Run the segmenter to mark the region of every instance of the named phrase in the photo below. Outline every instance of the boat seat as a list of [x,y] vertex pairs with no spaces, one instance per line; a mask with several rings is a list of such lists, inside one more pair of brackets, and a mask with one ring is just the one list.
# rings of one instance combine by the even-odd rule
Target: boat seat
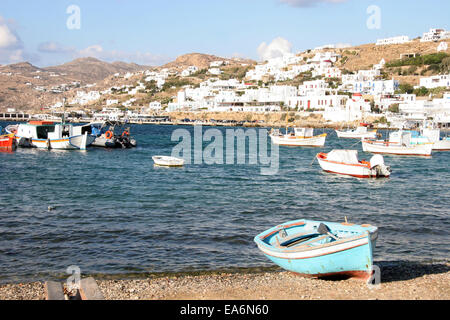
[[296,247],[296,249],[298,248],[307,247],[311,245],[313,243],[320,241],[329,237],[331,237],[328,235],[324,235],[317,238],[306,240],[307,241],[294,242],[288,245],[287,247]]
[[307,232],[305,233],[300,233],[294,234],[288,237],[280,239],[282,240],[282,241],[280,245],[283,247],[285,247],[289,246],[293,243],[297,243],[300,241],[305,241],[310,239],[314,237],[316,237],[320,235],[319,233],[315,233]]

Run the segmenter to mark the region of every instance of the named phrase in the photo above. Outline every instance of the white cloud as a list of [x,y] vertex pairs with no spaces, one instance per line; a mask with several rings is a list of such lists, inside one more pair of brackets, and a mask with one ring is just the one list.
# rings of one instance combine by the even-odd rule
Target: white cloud
[[320,3],[343,3],[349,1],[347,0],[278,0],[279,2],[287,4],[291,6],[298,7],[310,7]]
[[98,45],[93,45],[81,50],[76,52],[76,57],[93,57],[102,60],[110,62],[119,61],[129,62],[146,65],[160,65],[169,62],[170,58],[166,56],[153,54],[149,52],[130,52],[114,50],[104,50],[103,46],[96,44]]
[[53,42],[49,41],[51,42],[47,42],[41,43],[38,47],[38,51],[39,51],[43,53],[72,53],[72,54],[76,52],[76,49],[73,47],[66,47],[62,45],[57,42]]
[[287,40],[281,37],[276,37],[268,46],[265,42],[261,43],[257,49],[258,54],[261,60],[268,60],[274,58],[281,57],[287,54],[292,52],[292,44]]
[[0,24],[0,49],[10,48],[15,47],[20,43],[19,39],[13,34],[6,24]]
[[0,63],[15,63],[23,61],[25,56],[23,48],[23,43],[19,37],[10,26],[4,18],[0,16]]

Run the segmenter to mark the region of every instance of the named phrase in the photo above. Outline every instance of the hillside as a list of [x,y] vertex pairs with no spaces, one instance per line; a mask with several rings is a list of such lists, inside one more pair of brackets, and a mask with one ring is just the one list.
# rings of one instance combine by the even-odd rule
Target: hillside
[[[420,40],[414,40],[408,43],[392,45],[384,45],[378,46],[374,44],[368,44],[336,50],[343,58],[337,63],[337,67],[351,71],[366,69],[370,68],[374,65],[379,63],[383,59],[387,62],[398,60],[406,54],[410,54],[423,55],[436,53],[440,42],[420,42]],[[403,83],[408,83],[412,85],[418,85],[420,76],[419,71],[414,75],[399,75],[398,73],[388,69],[386,71],[388,79],[393,77]],[[450,39],[442,41],[447,43],[450,48]],[[422,76],[431,75],[429,74],[423,74]],[[448,49],[446,53],[450,53]]]
[[0,72],[5,73],[28,74],[35,73],[38,72],[36,71],[42,72],[43,70],[33,65],[28,62],[22,62],[20,63],[12,64],[10,65],[0,66]]
[[252,60],[244,59],[229,59],[207,54],[195,53],[191,53],[180,56],[174,61],[164,65],[160,68],[173,68],[179,70],[185,69],[189,66],[195,66],[201,69],[206,69],[210,67],[211,62],[216,61],[225,61],[229,63],[229,65],[251,64],[255,64],[256,62]]
[[[63,97],[70,98],[74,97],[78,91],[102,91],[111,87],[125,85],[134,86],[143,79],[143,74],[137,74],[129,78],[115,77],[116,72],[122,75],[128,72],[134,73],[138,71],[149,70],[159,70],[166,68],[180,72],[191,65],[200,68],[199,72],[188,77],[170,76],[163,91],[154,93],[142,92],[135,95],[137,105],[146,105],[151,101],[164,101],[172,99],[181,87],[187,84],[196,85],[212,76],[206,72],[212,61],[226,61],[227,65],[220,67],[223,73],[217,77],[224,80],[232,78],[244,79],[245,73],[254,67],[256,61],[241,59],[230,59],[207,54],[191,53],[179,57],[174,61],[159,67],[148,67],[132,63],[118,62],[109,63],[93,58],[80,58],[62,65],[43,68],[39,68],[27,62],[0,66],[0,112],[10,107],[23,111],[39,110],[44,106],[49,106],[61,101]],[[397,60],[404,54],[417,54],[422,56],[427,54],[436,53],[436,49],[439,44],[434,42],[422,43],[416,40],[406,44],[379,46],[368,44],[342,49],[334,49],[343,57],[336,63],[337,67],[350,72],[370,68],[384,59],[388,64]],[[384,75],[387,79],[393,77],[403,83],[418,85],[420,76],[429,76],[436,70],[429,70],[428,66],[420,66],[416,69],[409,66],[403,66],[394,68],[384,68]],[[87,108],[101,108],[104,104],[106,99],[117,99],[121,102],[131,98],[125,94],[118,95],[104,97]],[[314,52],[307,51],[301,54],[305,58],[313,56]],[[85,87],[95,83],[95,86]],[[279,84],[292,84],[288,82]]]
[[54,72],[76,78],[84,82],[93,82],[102,80],[111,75],[118,73],[134,72],[148,69],[151,67],[137,65],[133,63],[117,62],[109,63],[93,58],[81,58],[59,66],[48,67],[44,69],[47,71]]

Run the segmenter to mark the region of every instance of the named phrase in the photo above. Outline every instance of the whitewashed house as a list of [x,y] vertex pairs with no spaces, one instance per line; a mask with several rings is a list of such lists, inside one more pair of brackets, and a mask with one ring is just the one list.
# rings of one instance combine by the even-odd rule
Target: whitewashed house
[[219,68],[211,68],[207,71],[211,74],[214,75],[219,75],[223,73],[221,69]]
[[190,75],[195,73],[199,70],[198,67],[194,66],[189,66],[189,67],[181,72],[181,76],[183,77],[187,77],[190,76]]
[[450,31],[446,31],[443,29],[432,28],[427,32],[424,33],[420,41],[423,42],[439,41],[442,40],[450,38]]
[[450,87],[450,74],[446,74],[448,75],[439,75],[428,77],[422,77],[420,80],[420,87],[424,87],[430,89],[440,87]]
[[357,121],[363,120],[366,115],[370,112],[370,103],[364,100],[361,94],[355,93],[351,99],[346,100],[345,106],[340,106],[326,107],[323,116],[326,121],[337,122],[346,122]]
[[384,45],[401,44],[406,43],[410,41],[410,40],[408,36],[395,36],[397,37],[392,37],[383,39],[379,39],[377,40],[376,45]]
[[152,101],[154,102],[150,102],[149,107],[150,110],[153,111],[160,111],[162,110],[162,106],[160,102],[156,101]]

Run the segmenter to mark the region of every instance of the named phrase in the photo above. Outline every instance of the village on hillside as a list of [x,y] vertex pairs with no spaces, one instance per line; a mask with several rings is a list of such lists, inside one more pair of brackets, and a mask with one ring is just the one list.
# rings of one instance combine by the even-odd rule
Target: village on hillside
[[[209,61],[207,65],[171,66],[114,74],[105,79],[102,83],[82,84],[78,81],[50,86],[35,86],[31,83],[25,84],[37,92],[56,95],[54,103],[41,106],[39,112],[29,112],[20,106],[1,103],[0,118],[6,120],[20,117],[47,120],[60,119],[64,112],[69,119],[80,121],[105,120],[122,120],[134,123],[151,123],[163,119],[170,121],[177,114],[190,115],[186,121],[205,120],[214,121],[214,115],[220,114],[225,121],[228,113],[242,122],[271,117],[235,117],[238,113],[261,115],[279,114],[283,112],[292,112],[292,117],[284,120],[291,122],[314,115],[325,124],[348,123],[358,121],[371,121],[381,127],[402,127],[409,121],[419,121],[431,119],[440,124],[450,123],[450,55],[448,51],[450,32],[442,29],[431,29],[418,38],[410,40],[407,36],[379,39],[371,49],[374,53],[381,52],[378,48],[403,45],[395,58],[380,56],[377,63],[368,65],[361,69],[352,67],[352,61],[356,61],[362,54],[356,50],[328,45],[296,54],[287,53],[260,63],[228,59]],[[413,46],[427,44],[428,51],[416,52]],[[42,71],[36,70],[33,78],[40,79]],[[55,78],[62,76],[56,72],[50,72],[49,76]],[[12,73],[1,73],[0,77],[11,77]]]

